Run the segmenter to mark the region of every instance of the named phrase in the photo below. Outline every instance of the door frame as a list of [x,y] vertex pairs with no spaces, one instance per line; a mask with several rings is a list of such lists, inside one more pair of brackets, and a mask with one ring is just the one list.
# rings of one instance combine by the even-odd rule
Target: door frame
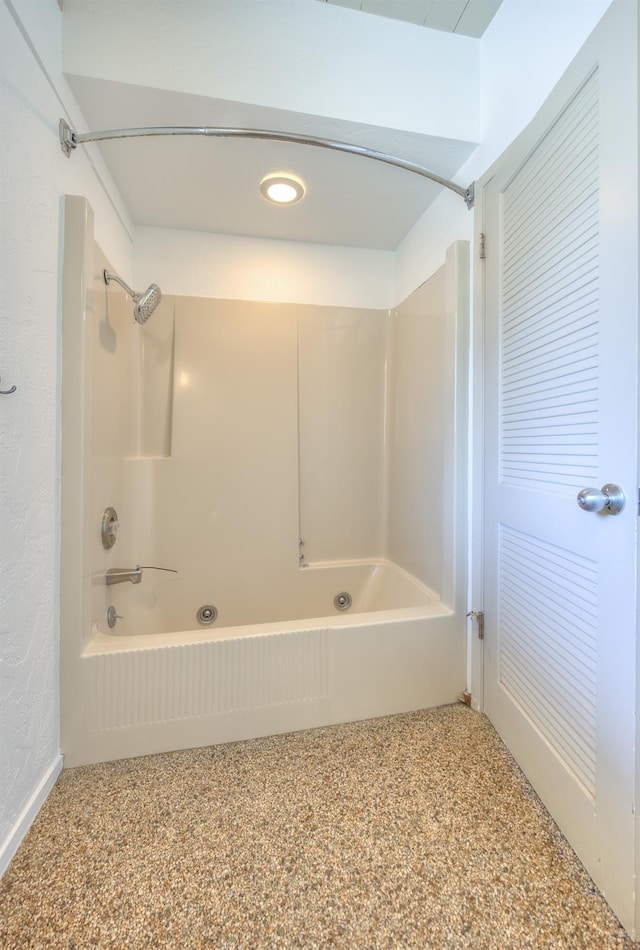
[[[476,182],[472,248],[473,272],[471,343],[472,393],[470,444],[470,571],[469,588],[470,604],[474,610],[484,611],[484,532],[485,408],[484,404],[486,343],[485,336],[485,252],[489,260],[492,252],[484,243],[486,212],[485,188],[507,160],[519,165],[535,147],[545,129],[553,122],[553,115],[558,116],[571,96],[569,88],[575,93],[590,71],[599,64],[595,44],[588,38],[529,123]],[[474,710],[484,711],[484,643],[478,638],[475,626],[470,632],[469,685]],[[640,865],[640,824],[637,813],[640,806],[640,754],[636,754],[634,767],[635,785],[634,837],[636,874],[635,905],[631,917],[622,921],[633,937],[640,932],[640,881],[637,876]],[[635,749],[640,741],[640,606],[636,599],[636,632]],[[636,165],[635,189],[628,194],[628,199],[636,208],[635,245],[632,250],[638,260],[638,235],[640,220],[638,197],[639,183]],[[640,451],[635,486],[629,486],[627,504],[640,510]],[[634,0],[615,0],[596,28],[609,17],[615,23],[616,11]],[[635,33],[635,83],[640,84],[639,56],[640,37]],[[640,562],[638,541],[636,547],[637,592],[640,599]],[[636,408],[640,436],[640,387],[639,383]],[[638,279],[636,279],[636,321],[640,331],[638,309]],[[636,111],[635,134],[638,143],[638,115]],[[636,158],[640,153],[640,147],[636,146]],[[640,370],[640,353],[636,359]]]

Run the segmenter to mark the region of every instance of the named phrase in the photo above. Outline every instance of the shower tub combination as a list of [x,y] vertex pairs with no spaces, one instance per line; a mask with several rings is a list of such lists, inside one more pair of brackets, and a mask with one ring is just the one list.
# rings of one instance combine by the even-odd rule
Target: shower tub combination
[[[271,432],[260,445],[261,420],[238,449],[239,459],[228,461],[238,427],[218,423],[215,448],[193,449],[195,363],[182,361],[191,344],[195,353],[209,351],[206,338],[190,342],[189,305],[197,311],[191,324],[207,337],[216,320],[201,321],[211,302],[180,302],[154,294],[142,327],[131,320],[131,301],[104,282],[109,265],[93,242],[93,215],[85,199],[70,197],[65,202],[63,397],[63,510],[61,632],[62,749],[68,766],[249,738],[401,712],[455,701],[466,684],[465,499],[466,393],[459,388],[465,379],[467,246],[459,243],[450,250],[442,277],[446,303],[439,361],[446,363],[438,416],[447,426],[418,449],[415,474],[399,442],[398,458],[380,455],[380,471],[364,482],[379,432],[342,473],[337,450],[330,469],[323,468],[317,434],[331,428],[322,412],[344,414],[344,405],[329,405],[335,379],[320,393],[311,363],[318,326],[342,337],[360,316],[345,311],[327,316],[318,308],[282,317],[277,353],[290,370],[273,368],[280,386],[282,445]],[[450,484],[448,506],[414,500],[433,493],[421,483],[430,459],[437,459],[439,485]],[[99,524],[103,508],[114,501],[120,523],[112,551],[101,544]],[[333,519],[327,516],[331,477],[341,478],[347,497]],[[256,499],[248,498],[245,472],[264,466]],[[369,325],[382,327],[376,347],[389,337],[390,315],[368,316]],[[398,391],[392,413],[399,419],[403,401],[415,407],[415,394]],[[224,366],[206,370],[207,385],[222,385]],[[379,525],[372,527],[371,512],[386,492]],[[124,373],[113,386],[114,359],[125,360]],[[228,338],[240,318],[231,305],[230,322],[223,325]],[[255,404],[245,406],[248,420],[267,397],[262,389]],[[417,349],[398,335],[392,352]],[[379,410],[387,440],[390,408]],[[102,378],[110,381],[108,400],[100,399]],[[300,391],[299,370],[314,383]],[[256,358],[265,365],[264,346],[258,341]],[[223,401],[217,393],[207,395],[209,407]],[[133,575],[107,583],[119,569]],[[151,289],[132,298],[148,302]],[[178,572],[135,567],[141,563]]]

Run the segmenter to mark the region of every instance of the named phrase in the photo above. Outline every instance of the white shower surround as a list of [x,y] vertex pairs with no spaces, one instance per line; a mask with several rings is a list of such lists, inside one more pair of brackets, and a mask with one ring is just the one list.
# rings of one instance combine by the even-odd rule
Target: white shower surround
[[[160,448],[140,457],[139,420],[131,404],[140,368],[132,359],[136,332],[122,291],[100,285],[104,257],[94,249],[92,211],[83,199],[69,198],[66,203],[63,488],[61,689],[62,697],[62,749],[68,766],[248,738],[402,712],[455,701],[466,685],[465,486],[468,247],[452,247],[434,297],[415,294],[407,309],[385,317],[382,311],[297,311],[226,304],[215,312],[212,301],[174,301],[155,325],[152,352],[157,358],[168,340],[167,381],[174,394],[164,406],[175,429],[165,445],[166,427],[156,427]],[[344,380],[353,409],[354,450],[385,470],[374,477],[365,464],[357,480],[344,468],[346,498],[325,497],[323,479],[308,478],[318,465],[349,466],[350,438],[332,441],[341,406],[328,397]],[[385,370],[387,394],[383,415],[370,427],[352,388],[357,377],[368,402],[382,378],[379,368],[406,352],[409,338],[416,348],[435,352],[433,371],[448,396],[430,401],[420,382],[421,365],[403,355],[400,368]],[[105,569],[132,565],[138,560],[181,569],[178,575],[145,570],[141,585],[105,585]],[[321,366],[330,361],[337,328],[343,367],[301,389],[297,377],[317,348]],[[96,511],[114,502],[124,526],[115,549],[105,552],[99,542]],[[318,427],[326,445],[319,455],[305,442],[307,465],[299,461],[295,426]],[[227,377],[245,402],[241,414],[228,418],[218,385]],[[394,560],[379,556],[340,561],[339,550],[383,547],[385,535]],[[192,629],[197,608],[210,601],[221,611],[216,626]],[[314,526],[299,563],[295,546],[297,518]],[[346,589],[354,599],[349,612],[334,611],[333,596]],[[106,626],[106,604],[115,604],[124,617],[111,632]],[[251,338],[250,356],[228,367],[239,341]],[[252,396],[241,388],[263,366],[268,385],[257,382]],[[227,338],[232,349],[213,366],[208,356]],[[380,345],[383,318],[394,341],[390,356]],[[180,378],[199,378],[197,407]],[[245,445],[235,463],[227,461],[240,432]],[[125,377],[112,377],[114,353],[124,360]],[[309,506],[327,514],[329,531],[311,517]],[[408,521],[400,498],[416,497],[416,507]],[[415,331],[422,311],[438,328]],[[278,437],[261,429],[277,411]],[[260,488],[254,499],[244,496],[246,476]],[[367,512],[380,514],[380,529],[369,531]],[[209,423],[204,435],[195,411],[204,411]],[[390,417],[399,412],[405,421],[396,432]],[[385,492],[399,500],[379,509]],[[431,570],[437,594],[423,583]],[[424,557],[425,531],[434,552]],[[383,437],[385,461],[373,442]],[[393,525],[383,525],[390,511],[398,514]],[[217,532],[222,540],[211,547],[206,540]],[[423,438],[431,418],[435,436]],[[106,387],[110,399],[93,398]],[[138,487],[132,467],[141,467]],[[296,390],[303,406],[295,412]]]

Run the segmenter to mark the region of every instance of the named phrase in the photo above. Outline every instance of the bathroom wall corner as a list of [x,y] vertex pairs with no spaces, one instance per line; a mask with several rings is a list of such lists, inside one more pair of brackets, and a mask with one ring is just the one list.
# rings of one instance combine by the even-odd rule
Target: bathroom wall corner
[[59,777],[63,764],[63,757],[57,753],[29,800],[24,807],[8,836],[3,843],[0,849],[0,878],[3,876],[39,811]]

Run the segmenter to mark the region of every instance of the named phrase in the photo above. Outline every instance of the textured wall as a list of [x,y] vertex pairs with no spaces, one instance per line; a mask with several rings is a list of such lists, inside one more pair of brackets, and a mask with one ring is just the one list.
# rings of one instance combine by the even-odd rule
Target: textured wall
[[[67,161],[57,145],[57,122],[63,109],[50,84],[54,84],[74,120],[81,119],[60,73],[60,11],[51,0],[23,0],[15,5],[6,0],[0,3],[0,103],[3,131],[0,141],[0,336],[3,344],[0,359],[1,389],[16,383],[18,390],[13,396],[0,396],[0,539],[0,871],[25,828],[25,810],[58,759],[58,661],[59,415],[59,244],[61,196],[65,191],[86,193],[91,199],[100,219],[101,235],[125,269],[130,269],[130,242],[102,186],[82,153]],[[41,66],[35,58],[33,44],[37,44]]]

